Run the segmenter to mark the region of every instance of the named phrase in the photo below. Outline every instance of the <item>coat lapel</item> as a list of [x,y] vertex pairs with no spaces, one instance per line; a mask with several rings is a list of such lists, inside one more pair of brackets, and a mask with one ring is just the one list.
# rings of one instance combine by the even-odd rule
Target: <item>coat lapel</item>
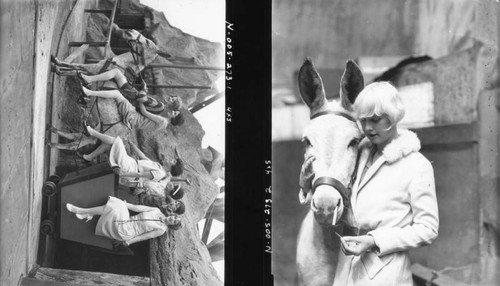
[[361,154],[359,159],[356,179],[353,186],[351,199],[353,208],[355,208],[356,201],[359,193],[385,163],[391,164],[413,152],[418,152],[420,149],[420,142],[415,133],[402,128],[399,132],[399,136],[392,141],[383,151],[383,155],[378,158],[366,172],[363,178],[361,178],[362,173],[368,159],[372,146],[372,145],[368,139],[364,138],[360,145]]
[[[357,193],[361,192],[360,191],[376,173],[379,169],[386,161],[384,156],[380,156],[370,167],[366,172],[364,176],[360,181],[359,185],[357,189]],[[366,165],[366,161],[365,159],[365,163]]]

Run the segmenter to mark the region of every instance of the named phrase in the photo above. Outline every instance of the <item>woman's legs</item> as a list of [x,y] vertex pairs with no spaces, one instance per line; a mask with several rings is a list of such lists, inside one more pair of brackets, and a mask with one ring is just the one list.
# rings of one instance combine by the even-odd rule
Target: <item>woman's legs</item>
[[81,77],[85,80],[90,83],[98,81],[107,81],[113,79],[115,80],[119,88],[120,87],[124,84],[127,83],[127,79],[119,69],[114,68],[108,71],[95,75],[87,75],[81,74]]
[[112,145],[116,137],[111,136],[106,134],[101,133],[89,126],[87,126],[87,129],[90,135],[100,140],[105,144],[110,145]]
[[101,206],[89,208],[83,208],[77,207],[67,202],[66,207],[68,210],[69,211],[76,214],[87,215],[93,216],[94,215],[102,215],[104,212],[105,205]]
[[82,85],[82,89],[84,93],[88,96],[93,96],[110,99],[116,99],[123,96],[122,95],[119,90],[107,90],[95,91],[88,89],[83,86]]
[[111,146],[107,144],[100,144],[95,150],[89,154],[86,154],[82,155],[85,160],[90,161],[91,161],[97,157],[97,156],[106,152],[110,149]]

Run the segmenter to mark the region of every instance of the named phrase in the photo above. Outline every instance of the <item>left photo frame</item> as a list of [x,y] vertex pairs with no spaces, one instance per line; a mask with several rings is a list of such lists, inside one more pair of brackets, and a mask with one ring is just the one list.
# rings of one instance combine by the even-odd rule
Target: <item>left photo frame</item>
[[0,150],[2,179],[0,213],[4,219],[0,223],[0,280],[2,285],[37,285],[41,283],[78,283],[89,280],[108,285],[224,285],[225,267],[225,50],[225,1],[91,0],[58,1],[38,0],[1,0],[0,5],[2,25],[0,29],[0,50],[2,99],[0,128],[1,142]]

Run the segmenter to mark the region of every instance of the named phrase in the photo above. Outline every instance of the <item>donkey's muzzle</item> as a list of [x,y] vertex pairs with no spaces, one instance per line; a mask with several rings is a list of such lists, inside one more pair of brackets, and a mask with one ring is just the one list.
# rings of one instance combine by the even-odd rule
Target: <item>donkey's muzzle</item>
[[344,205],[349,205],[349,201],[351,193],[351,190],[346,187],[338,180],[332,177],[328,177],[324,176],[323,177],[319,177],[314,183],[312,187],[313,194],[315,192],[318,186],[323,185],[327,185],[332,187],[336,189],[340,194],[342,198]]

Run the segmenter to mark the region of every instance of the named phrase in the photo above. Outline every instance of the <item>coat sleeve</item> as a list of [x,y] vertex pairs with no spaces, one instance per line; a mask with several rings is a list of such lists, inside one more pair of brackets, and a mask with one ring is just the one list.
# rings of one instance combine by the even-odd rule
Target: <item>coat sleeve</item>
[[414,173],[414,175],[408,186],[409,196],[412,212],[412,223],[404,227],[383,228],[374,230],[368,233],[373,237],[378,248],[377,255],[381,256],[395,252],[428,245],[437,237],[439,224],[438,211],[433,170],[432,166],[427,159],[423,159]]

